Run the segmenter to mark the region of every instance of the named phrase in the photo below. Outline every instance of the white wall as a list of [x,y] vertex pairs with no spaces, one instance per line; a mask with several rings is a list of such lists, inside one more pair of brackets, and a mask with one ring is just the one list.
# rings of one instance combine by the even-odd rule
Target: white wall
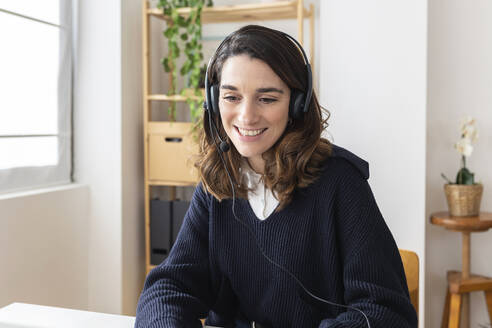
[[121,2],[116,0],[108,1],[79,1],[78,12],[78,27],[74,89],[74,136],[75,180],[91,186],[89,224],[89,310],[112,313],[119,313],[121,309],[122,287],[121,275],[122,261],[121,243],[122,234],[121,163],[121,25]]
[[331,112],[329,131],[335,144],[345,147],[370,163],[370,183],[381,211],[400,248],[416,251],[421,261],[420,310],[421,319],[424,314],[425,226],[426,91],[427,1],[400,1],[382,0],[369,2],[321,0],[320,13],[321,40],[320,45],[320,92],[321,104]]
[[[447,270],[461,270],[461,237],[459,233],[450,231],[431,225],[428,221],[430,213],[447,209],[443,188],[445,181],[440,177],[441,171],[453,180],[460,165],[458,153],[453,149],[453,145],[459,138],[459,120],[467,114],[476,118],[480,135],[472,155],[467,161],[467,165],[475,174],[475,178],[484,183],[484,192],[482,200],[482,211],[492,211],[492,156],[490,151],[492,147],[492,4],[489,0],[466,1],[454,1],[432,0],[429,4],[428,100],[427,175],[426,196],[427,202],[426,212],[427,230],[426,242],[427,250],[427,293],[426,298],[427,310],[426,327],[439,327],[441,318],[445,294]],[[472,234],[471,268],[474,273],[492,276],[492,263],[490,254],[492,249],[492,231]],[[486,311],[483,293],[473,293],[471,299],[471,328],[490,323]]]
[[88,236],[89,190],[88,186],[72,184],[53,188],[7,194],[0,196],[0,308],[14,302],[22,302],[72,308],[87,308],[88,300]]
[[89,224],[89,310],[111,313],[134,314],[137,300],[142,285],[144,268],[143,263],[143,158],[141,121],[142,111],[141,88],[141,1],[107,1],[85,0],[78,3],[78,40],[77,44],[74,99],[75,115],[75,180],[91,185]]

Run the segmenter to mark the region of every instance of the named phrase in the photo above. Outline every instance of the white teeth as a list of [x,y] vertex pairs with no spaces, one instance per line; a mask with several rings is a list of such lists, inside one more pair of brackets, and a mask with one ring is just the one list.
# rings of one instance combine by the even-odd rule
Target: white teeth
[[255,136],[263,132],[264,130],[265,129],[253,130],[246,130],[239,128],[238,129],[239,131],[242,135],[247,136]]

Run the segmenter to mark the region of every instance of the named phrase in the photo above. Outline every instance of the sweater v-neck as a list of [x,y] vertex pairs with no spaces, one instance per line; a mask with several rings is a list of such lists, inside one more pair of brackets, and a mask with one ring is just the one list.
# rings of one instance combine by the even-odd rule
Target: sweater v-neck
[[248,187],[253,189],[248,192],[248,202],[249,208],[256,220],[263,221],[269,219],[278,207],[279,203],[273,194],[271,190],[267,189],[260,174],[254,171],[246,161],[243,161],[240,171],[243,175],[243,179]]
[[248,208],[247,209],[248,217],[249,217],[253,218],[255,223],[260,224],[265,224],[270,221],[272,221],[272,220],[277,213],[276,210],[278,208],[279,204],[278,203],[276,207],[265,219],[261,219],[257,217],[254,211],[251,206],[250,202],[247,200],[245,200],[245,202],[244,206]]

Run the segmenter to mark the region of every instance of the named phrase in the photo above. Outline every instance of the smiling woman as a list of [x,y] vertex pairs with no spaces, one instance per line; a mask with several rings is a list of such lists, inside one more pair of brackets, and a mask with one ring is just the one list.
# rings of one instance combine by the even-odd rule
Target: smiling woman
[[327,124],[312,88],[310,67],[303,50],[297,42],[285,33],[260,26],[248,25],[231,34],[221,43],[208,66],[200,152],[196,162],[201,182],[197,187],[174,246],[166,260],[149,273],[137,308],[136,327],[201,327],[200,318],[205,318],[207,327],[361,327],[384,327],[417,328],[416,313],[410,301],[402,263],[394,240],[378,208],[367,180],[369,176],[368,162],[320,137]]

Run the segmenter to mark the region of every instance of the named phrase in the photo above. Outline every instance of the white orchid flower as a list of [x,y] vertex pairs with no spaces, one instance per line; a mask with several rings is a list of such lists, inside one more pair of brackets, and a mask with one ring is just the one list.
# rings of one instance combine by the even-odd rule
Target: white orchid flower
[[473,117],[469,116],[465,116],[465,117],[461,119],[460,123],[460,127],[461,125],[462,127],[466,125],[474,125],[475,123],[475,119]]
[[471,144],[471,140],[467,138],[464,138],[460,140],[455,144],[455,147],[459,153],[466,157],[469,157],[473,151],[473,147]]
[[473,125],[464,125],[461,132],[463,136],[463,137],[468,139],[472,142],[475,142],[478,138],[478,132],[475,126]]

